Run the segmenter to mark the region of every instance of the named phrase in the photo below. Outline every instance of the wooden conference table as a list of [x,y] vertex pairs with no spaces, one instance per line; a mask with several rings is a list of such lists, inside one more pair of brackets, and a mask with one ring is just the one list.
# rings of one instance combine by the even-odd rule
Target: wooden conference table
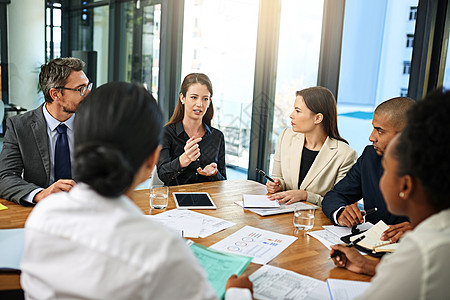
[[[196,210],[202,213],[234,222],[234,226],[205,238],[191,239],[205,246],[210,246],[247,225],[288,235],[296,235],[298,239],[268,264],[286,269],[321,280],[332,278],[365,281],[370,281],[371,277],[354,273],[347,270],[335,267],[329,256],[329,250],[316,239],[304,234],[295,232],[292,220],[294,216],[290,213],[263,217],[244,209],[233,202],[242,200],[242,194],[266,194],[266,189],[264,185],[250,180],[229,180],[223,181],[169,187],[169,203],[166,210],[158,211],[153,210],[150,214],[156,214],[176,207],[173,199],[172,192],[208,192],[217,206],[217,210]],[[8,206],[7,210],[0,211],[0,229],[23,228],[26,220],[32,208],[21,206],[0,198],[0,203]],[[20,273],[0,272],[0,290],[20,289]],[[145,214],[149,214],[149,190],[133,191],[132,199],[135,203]],[[331,223],[319,208],[315,215],[315,224],[313,230],[321,230],[323,225],[330,225]],[[251,263],[243,274],[249,275],[258,269],[260,265]]]

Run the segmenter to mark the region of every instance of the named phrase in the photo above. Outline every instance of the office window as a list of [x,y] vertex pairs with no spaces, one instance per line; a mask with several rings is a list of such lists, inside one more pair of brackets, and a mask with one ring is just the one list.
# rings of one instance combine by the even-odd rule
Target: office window
[[410,6],[409,20],[416,20],[417,16],[417,6],[412,6],[411,8]]
[[215,0],[202,1],[194,0],[186,0],[184,8],[183,48],[182,61],[182,80],[188,73],[199,72],[207,74],[211,79],[214,93],[212,100],[215,111],[212,125],[224,132],[226,144],[226,164],[238,167],[247,173],[248,164],[254,78],[259,1],[235,0],[237,1]]
[[412,47],[405,47],[405,36],[415,32],[415,21],[409,21],[409,15],[412,7],[417,7],[418,0],[374,1],[346,0],[345,3],[344,22],[338,93],[337,97],[338,105],[338,122],[340,133],[359,154],[369,142],[368,138],[372,129],[371,121],[373,112],[376,106],[382,102],[394,97],[400,96],[401,88],[407,87],[409,83],[409,70],[412,53]]
[[70,55],[82,59],[86,64],[85,71],[90,81],[92,81],[96,87],[108,82],[108,66],[109,32],[109,19],[110,17],[108,5],[91,6],[87,6],[87,1],[82,1],[77,7],[78,9],[71,12],[71,44]]
[[411,62],[409,61],[404,61],[403,64],[403,74],[408,74],[408,75],[410,74],[410,70]]
[[270,148],[271,148],[271,159],[270,168],[272,168],[272,160],[279,134],[285,128],[291,126],[289,116],[293,109],[296,91],[309,87],[317,85],[317,81],[320,49],[323,11],[324,1],[294,0],[283,0],[281,3],[281,16],[277,72],[273,130]]
[[93,21],[93,46],[92,50],[97,52],[97,77],[90,80],[95,80],[96,87],[108,82],[108,58],[109,36],[109,6],[102,6],[93,8],[93,13],[92,17]]
[[411,48],[413,47],[414,39],[414,35],[412,34],[407,34],[406,42],[406,46],[407,48]]
[[408,91],[408,89],[406,88],[401,88],[400,95],[402,97],[407,97]]
[[[447,53],[445,61],[444,73],[443,84],[444,89],[449,90],[450,90],[450,43],[448,43],[447,48]],[[448,37],[448,38],[450,42],[450,33]]]
[[61,3],[59,3],[48,1],[46,11],[46,60],[47,62],[55,58],[61,57],[61,46],[62,22],[62,7]]

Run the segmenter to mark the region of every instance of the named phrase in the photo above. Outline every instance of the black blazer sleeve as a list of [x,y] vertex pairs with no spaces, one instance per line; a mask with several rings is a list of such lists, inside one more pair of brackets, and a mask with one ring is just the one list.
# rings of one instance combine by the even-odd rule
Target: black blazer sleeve
[[326,194],[323,199],[322,205],[322,209],[325,215],[331,220],[333,224],[337,225],[334,221],[332,216],[335,211],[341,207],[354,203],[359,200],[363,197],[362,193],[361,176],[361,157],[360,157],[343,179],[336,184],[333,189]]

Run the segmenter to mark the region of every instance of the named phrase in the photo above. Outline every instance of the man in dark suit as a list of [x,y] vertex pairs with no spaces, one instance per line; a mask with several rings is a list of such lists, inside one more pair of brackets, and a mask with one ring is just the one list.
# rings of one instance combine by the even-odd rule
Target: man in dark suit
[[382,162],[382,156],[388,144],[398,132],[402,130],[406,124],[406,112],[410,106],[415,103],[411,99],[403,97],[398,97],[386,101],[380,104],[375,110],[373,117],[373,130],[369,138],[373,145],[365,148],[362,154],[343,179],[330,191],[325,195],[322,204],[322,209],[325,215],[331,220],[333,224],[350,227],[365,221],[362,213],[357,206],[357,201],[364,198],[364,208],[366,211],[373,208],[377,208],[376,212],[366,216],[366,221],[370,222],[374,224],[382,219],[387,225],[392,225],[384,234],[382,238],[390,241],[395,242],[400,238],[404,231],[411,229],[410,225],[406,217],[392,215],[387,209],[386,204],[379,188],[379,182],[383,173]]
[[36,109],[7,119],[7,128],[5,134],[3,149],[0,155],[0,197],[24,205],[38,202],[52,193],[63,191],[68,191],[76,184],[72,179],[71,165],[73,149],[73,124],[74,114],[78,105],[91,90],[92,85],[83,71],[84,62],[76,58],[57,58],[41,66],[39,80],[45,99],[45,103]]

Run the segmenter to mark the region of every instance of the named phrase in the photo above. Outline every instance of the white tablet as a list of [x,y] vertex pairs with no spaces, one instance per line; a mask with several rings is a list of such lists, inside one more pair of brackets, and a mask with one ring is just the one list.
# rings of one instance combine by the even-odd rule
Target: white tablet
[[212,200],[207,192],[173,192],[174,200],[178,209],[216,209],[216,206]]

